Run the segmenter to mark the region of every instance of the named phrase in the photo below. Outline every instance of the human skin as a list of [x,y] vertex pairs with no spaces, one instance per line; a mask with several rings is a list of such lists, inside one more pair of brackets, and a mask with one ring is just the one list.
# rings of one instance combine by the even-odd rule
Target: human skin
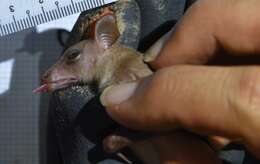
[[[107,108],[108,112],[112,118],[127,127],[134,129],[148,131],[170,131],[178,129],[184,129],[199,134],[209,136],[221,136],[232,141],[238,141],[244,144],[253,153],[260,159],[260,109],[260,66],[242,66],[232,67],[210,66],[204,65],[221,51],[236,56],[256,55],[260,54],[260,0],[199,0],[189,9],[177,26],[171,37],[157,58],[151,65],[157,70],[154,75],[150,76],[139,81],[118,86],[113,86],[106,89],[101,97],[101,101]],[[171,142],[175,139],[172,135],[167,137],[157,139],[158,151],[161,157],[165,157],[162,163],[176,163],[171,157],[176,151],[171,149],[170,146],[163,147],[165,141],[169,145],[177,145]],[[187,158],[191,154],[186,154]],[[195,145],[192,149],[196,149]]]

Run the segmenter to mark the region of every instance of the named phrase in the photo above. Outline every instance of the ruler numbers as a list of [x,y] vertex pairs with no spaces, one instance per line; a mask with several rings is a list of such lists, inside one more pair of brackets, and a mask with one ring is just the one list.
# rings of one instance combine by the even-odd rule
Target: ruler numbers
[[0,12],[1,15],[0,20],[0,36],[4,36],[10,34],[30,28],[35,26],[55,20],[74,14],[87,10],[95,8],[110,3],[117,1],[118,0],[22,0],[16,1],[18,0],[13,0],[13,3],[10,3],[11,0],[0,0],[3,1],[3,6],[1,1]]

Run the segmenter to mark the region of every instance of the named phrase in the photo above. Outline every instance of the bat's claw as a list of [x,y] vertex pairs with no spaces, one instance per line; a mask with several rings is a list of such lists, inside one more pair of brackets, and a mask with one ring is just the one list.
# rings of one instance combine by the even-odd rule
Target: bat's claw
[[131,145],[132,143],[132,141],[125,137],[120,136],[116,135],[111,135],[107,137],[103,140],[103,146],[104,150],[108,153],[115,153],[126,147]]

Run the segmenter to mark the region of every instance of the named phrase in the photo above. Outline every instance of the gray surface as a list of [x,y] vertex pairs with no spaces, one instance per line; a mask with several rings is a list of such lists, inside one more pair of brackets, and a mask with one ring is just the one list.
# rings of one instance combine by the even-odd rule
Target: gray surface
[[47,95],[41,95],[33,94],[32,91],[39,83],[39,73],[43,72],[50,64],[54,62],[61,51],[61,47],[58,45],[55,33],[54,31],[45,32],[44,34],[36,34],[33,29],[0,39],[0,62],[12,58],[16,59],[15,60],[13,71],[10,90],[0,96],[0,164],[30,164],[45,163],[46,151],[46,132],[48,108],[48,99]]

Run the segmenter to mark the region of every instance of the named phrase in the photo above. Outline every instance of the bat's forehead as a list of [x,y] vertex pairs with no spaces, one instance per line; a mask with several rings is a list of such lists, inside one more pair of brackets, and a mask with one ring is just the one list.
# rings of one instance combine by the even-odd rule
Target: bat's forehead
[[93,40],[84,40],[70,47],[64,52],[63,57],[65,57],[69,55],[70,53],[75,51],[76,50],[80,51],[83,54],[81,55],[86,55],[94,53],[94,52],[97,47],[96,48],[95,44]]
[[78,43],[72,46],[68,49],[68,51],[74,49],[83,50],[85,47],[93,44],[93,41],[91,40],[85,40],[81,41]]

